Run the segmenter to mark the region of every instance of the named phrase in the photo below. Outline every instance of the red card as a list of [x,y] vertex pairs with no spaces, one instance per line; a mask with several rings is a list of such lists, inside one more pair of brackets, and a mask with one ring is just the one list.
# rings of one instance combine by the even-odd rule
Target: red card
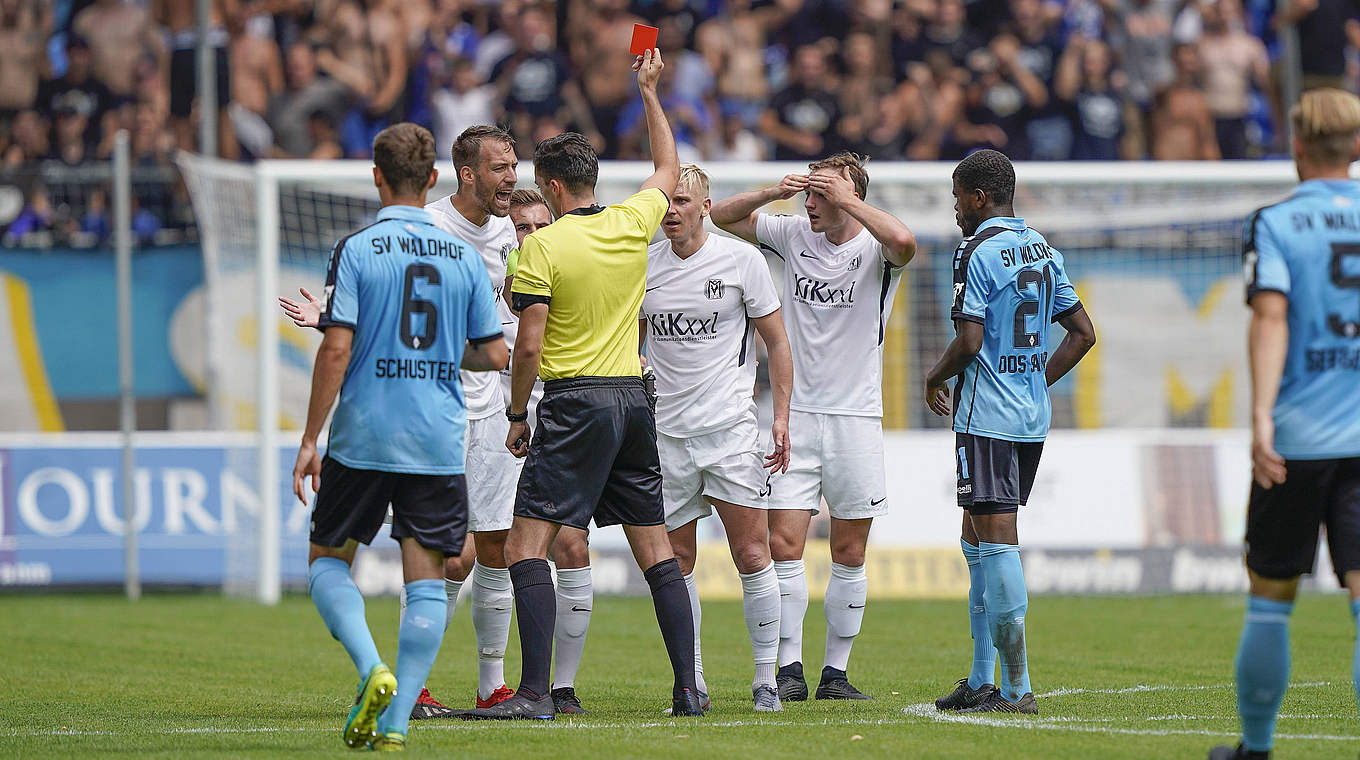
[[633,33],[630,45],[630,53],[634,55],[643,55],[646,51],[656,47],[659,28],[635,23],[633,29]]

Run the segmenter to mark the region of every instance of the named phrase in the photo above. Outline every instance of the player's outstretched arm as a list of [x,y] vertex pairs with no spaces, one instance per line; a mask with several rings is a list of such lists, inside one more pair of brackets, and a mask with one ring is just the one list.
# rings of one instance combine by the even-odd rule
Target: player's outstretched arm
[[[509,413],[518,414],[527,412],[528,404],[539,369],[543,338],[549,310],[549,303],[537,302],[526,305],[520,312],[520,321],[511,366],[511,396],[508,409]],[[518,458],[528,455],[529,431],[527,421],[511,422],[506,444],[508,449]]]
[[959,374],[970,365],[981,349],[984,335],[984,325],[980,322],[963,319],[956,319],[957,334],[946,349],[941,358],[927,376],[925,382],[925,400],[928,407],[939,416],[947,416],[951,413],[950,396],[947,384],[949,380]]
[[903,222],[893,215],[869,204],[858,196],[846,169],[838,173],[821,172],[810,175],[808,179],[810,189],[820,194],[845,211],[863,225],[884,248],[884,257],[893,267],[901,267],[909,263],[916,253],[916,242],[913,234]]
[[279,297],[279,303],[284,312],[286,317],[291,318],[298,327],[318,327],[320,314],[325,304],[313,295],[304,287],[299,287],[299,293],[303,296],[304,301],[295,301],[287,297]]
[[637,58],[632,68],[638,73],[638,84],[644,109],[651,153],[655,169],[654,173],[642,184],[641,189],[658,188],[669,198],[673,196],[679,176],[679,161],[672,132],[657,92],[657,83],[664,66],[659,49],[653,48]]
[[772,454],[765,456],[765,465],[770,471],[787,472],[791,452],[788,423],[794,370],[790,346],[782,319],[781,310],[777,309],[770,314],[754,320],[758,332],[766,345],[769,359],[769,372],[773,401],[773,421],[771,429],[774,448]]
[[1045,368],[1046,384],[1051,386],[1068,373],[1089,351],[1096,343],[1095,329],[1088,315],[1083,307],[1059,320],[1059,324],[1066,330],[1066,334],[1057,348],[1051,355]]
[[757,212],[759,208],[774,201],[788,199],[808,188],[808,175],[789,174],[785,176],[777,185],[738,194],[713,204],[710,213],[710,219],[721,229],[756,245],[760,244],[756,234]]
[[298,455],[293,472],[294,494],[305,504],[307,500],[305,485],[308,477],[312,477],[312,492],[318,491],[321,461],[317,446],[319,435],[342,384],[350,360],[353,330],[345,327],[334,326],[327,329],[317,353],[315,361],[306,423]]
[[503,338],[498,335],[496,339],[476,343],[468,342],[460,365],[462,369],[473,371],[500,371],[509,365],[510,351]]
[[1248,339],[1250,373],[1251,377],[1252,447],[1253,477],[1258,484],[1267,489],[1286,480],[1286,461],[1275,449],[1273,443],[1274,428],[1273,413],[1286,362],[1289,339],[1289,328],[1287,319],[1288,299],[1284,294],[1272,291],[1262,291],[1254,294],[1250,302],[1252,313],[1249,324]]

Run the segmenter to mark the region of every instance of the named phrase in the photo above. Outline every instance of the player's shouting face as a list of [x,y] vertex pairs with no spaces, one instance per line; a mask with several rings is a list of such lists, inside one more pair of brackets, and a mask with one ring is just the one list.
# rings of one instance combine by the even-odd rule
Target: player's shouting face
[[[510,209],[510,198],[517,182],[517,158],[512,145],[500,140],[484,140],[479,147],[480,155],[476,167],[465,167],[472,176],[474,195],[487,213],[500,217],[506,216]],[[463,181],[467,181],[467,177],[460,177]]]
[[684,183],[677,187],[671,200],[670,208],[663,218],[662,229],[667,238],[672,241],[682,240],[690,237],[703,229],[704,219],[711,209],[711,201],[704,192],[693,183]]

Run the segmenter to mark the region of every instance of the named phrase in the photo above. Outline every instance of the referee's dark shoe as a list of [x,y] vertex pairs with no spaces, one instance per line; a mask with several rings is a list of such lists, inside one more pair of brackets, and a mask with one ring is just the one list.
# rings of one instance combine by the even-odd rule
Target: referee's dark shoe
[[1209,754],[1209,760],[1268,760],[1270,752],[1252,751],[1247,750],[1239,744],[1236,748],[1221,745],[1213,748]]
[[968,679],[964,678],[958,681],[954,690],[949,694],[934,701],[938,711],[951,711],[967,709],[980,704],[988,698],[995,689],[993,684],[983,684],[975,690],[968,685]]
[[995,689],[987,698],[978,705],[957,711],[965,714],[992,713],[1038,714],[1037,703],[1032,693],[1026,693],[1018,701],[1014,702],[1005,699],[999,689]]
[[808,696],[808,688],[803,673],[803,667],[801,662],[793,662],[779,668],[776,677],[777,690],[780,701],[785,702],[806,701]]
[[551,696],[546,695],[536,699],[531,699],[521,690],[512,697],[491,707],[458,711],[453,714],[457,717],[470,720],[508,720],[521,719],[554,720],[556,709]]
[[673,697],[673,702],[671,713],[672,717],[703,717],[704,711],[699,698],[695,692],[686,687]]
[[861,692],[849,683],[845,672],[827,665],[822,671],[821,680],[815,694],[815,698],[819,700],[869,700],[873,698]]
[[551,698],[558,714],[583,714],[587,712],[582,706],[580,701],[574,691],[574,687],[560,687],[551,690]]

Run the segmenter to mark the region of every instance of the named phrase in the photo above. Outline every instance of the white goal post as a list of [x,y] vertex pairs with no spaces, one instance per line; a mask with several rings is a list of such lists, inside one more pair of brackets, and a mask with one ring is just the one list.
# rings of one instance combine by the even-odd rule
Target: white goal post
[[[333,242],[369,221],[378,207],[369,161],[270,160],[247,166],[184,154],[178,160],[193,201],[204,248],[207,336],[200,382],[211,402],[213,426],[218,429],[253,429],[258,438],[258,483],[262,507],[255,545],[248,548],[252,567],[238,568],[242,583],[263,603],[276,603],[280,594],[280,496],[284,493],[279,449],[301,425],[307,386],[299,380],[308,369],[316,336],[304,336],[283,319],[275,300],[303,285],[319,287]],[[1283,197],[1297,180],[1289,162],[1018,163],[1016,210],[1074,261],[1088,252],[1102,273],[1140,272],[1125,291],[1148,287],[1147,315],[1124,314],[1119,287],[1099,286],[1098,324],[1118,336],[1122,319],[1161,319],[1159,343],[1175,343],[1176,319],[1159,298],[1176,299],[1146,286],[1146,277],[1164,270],[1185,272],[1173,277],[1213,285],[1232,268],[1243,218],[1253,209]],[[910,408],[921,363],[947,336],[947,313],[939,314],[939,268],[957,242],[951,195],[952,162],[869,162],[869,201],[900,216],[920,238],[931,240],[926,264],[913,263],[911,270],[927,269],[896,309],[903,314],[885,355],[885,385],[895,384],[887,422],[898,428],[936,425]],[[1198,404],[1200,395],[1216,393],[1222,366],[1179,354],[1199,347],[1167,345],[1169,367],[1184,359],[1195,367],[1180,370],[1164,396],[1147,397],[1105,380],[1071,391],[1072,399],[1055,405],[1055,423],[1075,427],[1140,426],[1232,426],[1238,397]],[[714,199],[777,182],[785,174],[807,172],[806,163],[708,163]],[[597,191],[602,204],[624,199],[653,171],[649,162],[604,162]],[[1142,360],[1135,340],[1132,357],[1105,356],[1104,371],[1111,376]],[[453,191],[454,174],[446,157],[437,164],[442,176],[430,199]],[[533,169],[526,160],[519,167],[520,187],[532,187]],[[780,213],[801,213],[800,198],[775,205]],[[1142,416],[1136,404],[1170,409]]]

